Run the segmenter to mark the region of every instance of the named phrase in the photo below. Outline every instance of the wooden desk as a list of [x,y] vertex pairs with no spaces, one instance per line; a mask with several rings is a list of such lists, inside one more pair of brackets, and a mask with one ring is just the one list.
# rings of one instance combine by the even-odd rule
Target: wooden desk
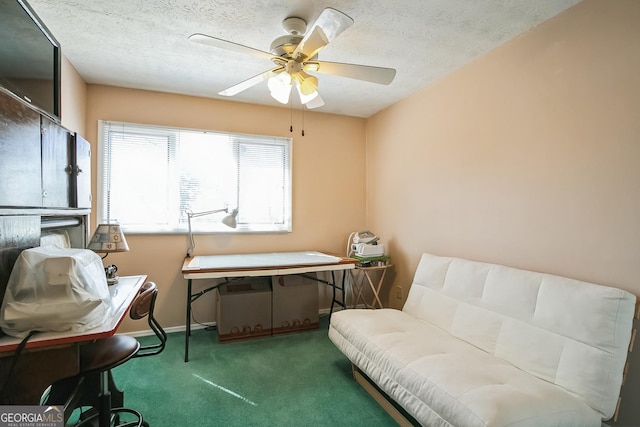
[[[44,332],[36,334],[27,343],[16,364],[9,384],[11,385],[10,402],[0,402],[1,404],[28,405],[39,404],[39,399],[46,388],[55,381],[75,375],[79,372],[79,345],[83,342],[104,338],[114,335],[123,320],[126,316],[135,297],[147,279],[146,275],[120,277],[119,284],[109,287],[114,308],[113,315],[98,327],[82,332]],[[20,344],[21,339],[8,336],[3,336],[0,340],[0,376],[4,385],[15,351]]]
[[[334,256],[316,251],[303,251],[301,252],[283,252],[198,256],[185,258],[182,269],[183,276],[187,281],[185,352],[184,362],[188,361],[189,340],[191,331],[191,304],[202,295],[224,284],[220,283],[206,289],[196,294],[192,294],[192,279],[204,279],[275,276],[327,271],[331,273],[331,281],[314,279],[333,288],[333,297],[330,312],[332,312],[335,301],[344,306],[344,285],[345,275],[342,276],[342,288],[336,284],[334,272],[353,269],[358,261],[351,258]],[[336,300],[335,293],[336,288],[343,290],[343,299],[342,303]]]

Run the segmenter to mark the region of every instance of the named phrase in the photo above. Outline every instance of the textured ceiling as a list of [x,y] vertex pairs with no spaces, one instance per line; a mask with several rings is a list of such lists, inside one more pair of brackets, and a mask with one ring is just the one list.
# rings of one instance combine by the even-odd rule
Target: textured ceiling
[[361,117],[368,117],[575,4],[580,0],[332,0],[112,0],[98,1],[76,0],[27,0],[61,44],[63,52],[86,82],[278,106],[283,106],[272,99],[265,82],[231,98],[220,96],[217,92],[273,67],[269,60],[190,42],[186,38],[193,33],[203,33],[268,52],[272,39],[285,34],[280,22],[288,16],[298,16],[312,24],[324,7],[333,7],[352,17],[355,23],[319,53],[319,60],[389,67],[397,70],[396,79],[387,86],[319,74],[319,90],[326,104],[317,111]]

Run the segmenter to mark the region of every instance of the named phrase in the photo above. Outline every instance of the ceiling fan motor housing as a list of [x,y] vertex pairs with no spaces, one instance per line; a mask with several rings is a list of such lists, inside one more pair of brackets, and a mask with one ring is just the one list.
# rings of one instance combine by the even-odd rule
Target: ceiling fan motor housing
[[273,41],[270,48],[270,52],[276,56],[285,58],[289,58],[302,39],[306,30],[307,23],[304,19],[297,17],[288,17],[282,21],[282,27],[288,34],[277,38]]
[[275,39],[272,43],[270,48],[270,52],[275,56],[286,58],[289,58],[296,48],[304,36],[284,35]]

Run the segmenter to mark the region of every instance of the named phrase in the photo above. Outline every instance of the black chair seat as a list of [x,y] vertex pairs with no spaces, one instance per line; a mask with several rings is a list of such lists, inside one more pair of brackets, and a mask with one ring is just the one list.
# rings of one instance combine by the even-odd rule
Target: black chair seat
[[133,357],[138,351],[140,347],[140,343],[135,338],[124,335],[114,335],[114,336],[98,340],[86,345],[81,346],[80,351],[80,376],[112,369],[124,363]]
[[[58,381],[51,386],[48,396],[44,400],[46,404],[64,404],[65,423],[75,408],[87,406],[92,408],[81,416],[81,421],[76,427],[93,425],[97,422],[101,426],[113,425],[113,420],[119,427],[148,426],[140,413],[132,409],[123,408],[123,393],[116,387],[111,374],[111,370],[133,358],[156,355],[162,352],[166,346],[167,335],[154,316],[155,303],[158,292],[157,286],[152,282],[147,282],[141,288],[130,309],[130,317],[135,320],[147,317],[149,327],[160,341],[156,344],[141,346],[137,339],[126,335],[118,335],[90,342],[80,347],[79,362],[79,372],[76,376]],[[119,423],[120,414],[133,415],[137,420]]]

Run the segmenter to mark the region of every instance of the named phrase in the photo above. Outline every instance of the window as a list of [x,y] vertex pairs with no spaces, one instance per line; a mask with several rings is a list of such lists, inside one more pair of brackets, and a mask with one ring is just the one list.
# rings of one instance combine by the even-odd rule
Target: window
[[[154,233],[187,232],[187,210],[197,213],[224,208],[238,208],[236,231],[261,231],[266,232],[291,231],[291,138],[260,136],[154,126],[115,122],[99,121],[98,193],[98,222],[118,221],[127,232]],[[225,212],[192,218],[192,229],[196,232],[234,231],[220,222]]]

